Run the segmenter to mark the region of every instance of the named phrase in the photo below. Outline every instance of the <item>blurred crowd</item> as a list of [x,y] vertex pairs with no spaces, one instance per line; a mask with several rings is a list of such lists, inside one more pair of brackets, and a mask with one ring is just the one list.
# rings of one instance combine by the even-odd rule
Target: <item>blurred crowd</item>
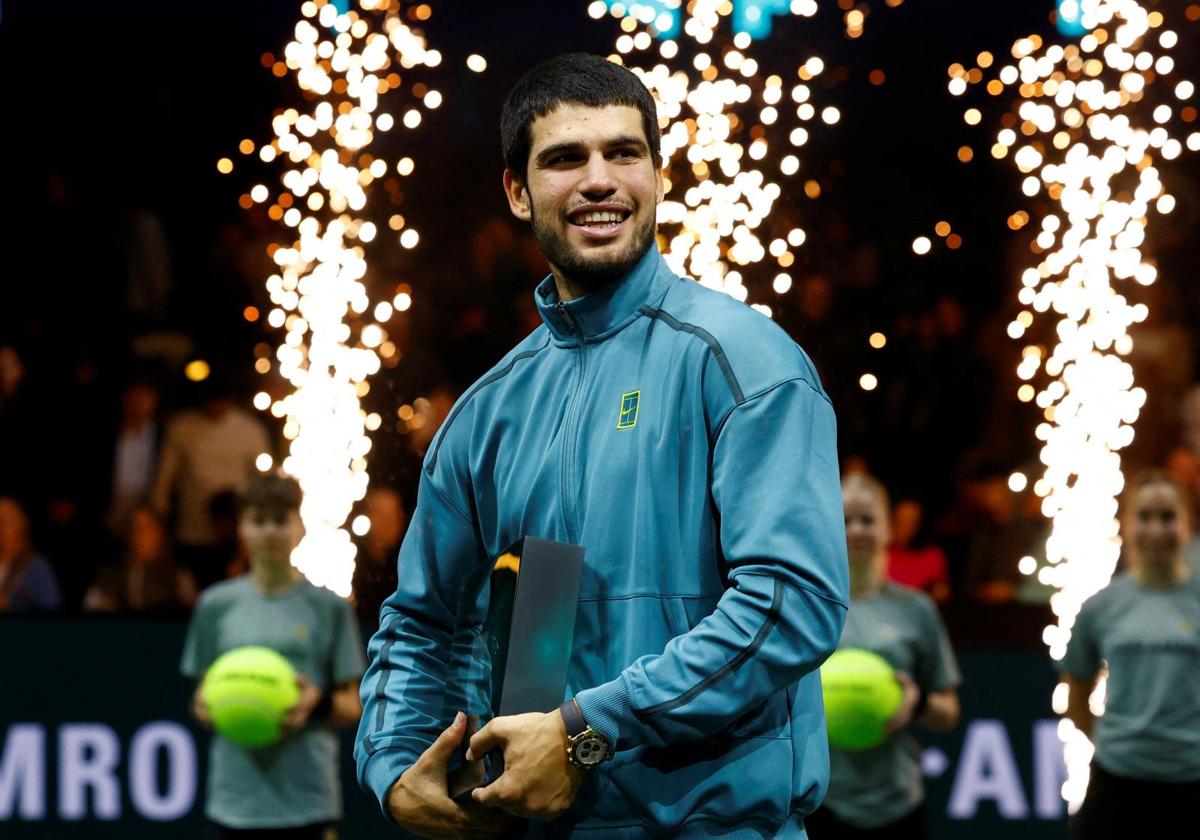
[[[289,387],[269,365],[255,373],[255,360],[272,359],[276,334],[245,311],[267,311],[269,223],[254,210],[221,225],[198,259],[183,267],[179,249],[197,250],[134,193],[121,212],[92,224],[89,235],[97,245],[87,265],[80,254],[62,253],[48,270],[57,276],[97,276],[96,285],[23,284],[0,319],[0,611],[186,612],[204,586],[244,571],[247,564],[237,536],[237,501],[261,454],[285,455],[277,422],[250,404],[259,390],[280,398]],[[1003,334],[1010,304],[950,290],[934,277],[892,284],[875,245],[832,212],[821,222],[792,291],[771,300],[775,318],[812,355],[839,414],[839,444],[846,471],[878,475],[894,495],[887,574],[894,580],[925,591],[940,603],[1046,604],[1050,592],[1036,577],[1048,528],[1033,486],[1040,473],[1032,432],[1037,410],[1014,399],[1016,345]],[[372,437],[371,490],[359,506],[373,524],[360,543],[354,598],[365,623],[373,625],[378,604],[395,586],[395,556],[415,494],[421,457],[457,395],[538,323],[530,291],[547,269],[527,231],[498,215],[483,214],[458,238],[432,233],[418,273],[399,248],[381,248],[365,281],[379,300],[395,295],[399,278],[421,276],[410,311],[396,313],[386,327],[395,347],[362,403],[385,420]],[[1193,349],[1184,306],[1154,286],[1150,320],[1139,328],[1130,362],[1150,396],[1132,447],[1123,453],[1127,470],[1160,467],[1200,498],[1200,387],[1193,384]],[[64,175],[47,177],[40,198],[43,216],[74,227],[96,214]],[[183,375],[189,361],[204,358],[208,369],[203,377]],[[1027,253],[1015,238],[1009,262],[1019,265]],[[872,372],[879,385],[867,391],[859,378]],[[77,304],[63,308],[60,299],[77,293]],[[1200,544],[1188,553],[1200,563]]]

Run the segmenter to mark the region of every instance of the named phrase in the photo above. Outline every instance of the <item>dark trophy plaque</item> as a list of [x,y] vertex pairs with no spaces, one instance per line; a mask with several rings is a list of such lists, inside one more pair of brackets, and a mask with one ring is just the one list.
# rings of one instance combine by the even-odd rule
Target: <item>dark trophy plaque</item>
[[[496,559],[480,598],[466,601],[477,616],[486,598],[486,615],[481,625],[461,616],[451,660],[449,691],[469,717],[468,736],[496,716],[553,711],[563,702],[572,647],[584,553],[583,547],[527,536]],[[502,757],[497,750],[482,762],[462,766],[450,775],[450,795],[455,798],[468,796],[471,789],[494,780],[502,771]],[[467,746],[464,738],[459,761]],[[458,709],[446,709],[450,718]]]

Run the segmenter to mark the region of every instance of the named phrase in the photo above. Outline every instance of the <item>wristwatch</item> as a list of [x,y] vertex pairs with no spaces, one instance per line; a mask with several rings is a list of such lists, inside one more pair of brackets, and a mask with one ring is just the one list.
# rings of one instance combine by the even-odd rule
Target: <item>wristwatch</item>
[[613,756],[611,746],[605,737],[587,724],[576,701],[572,698],[558,707],[564,721],[569,743],[567,753],[569,761],[576,766],[588,770]]

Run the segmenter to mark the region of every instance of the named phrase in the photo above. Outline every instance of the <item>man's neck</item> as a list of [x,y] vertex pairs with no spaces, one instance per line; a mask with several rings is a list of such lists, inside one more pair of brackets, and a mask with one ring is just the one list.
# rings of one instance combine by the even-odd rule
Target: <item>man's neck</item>
[[602,284],[592,287],[582,284],[567,277],[558,268],[551,266],[552,271],[559,300],[564,302],[573,300],[584,296],[607,284]]

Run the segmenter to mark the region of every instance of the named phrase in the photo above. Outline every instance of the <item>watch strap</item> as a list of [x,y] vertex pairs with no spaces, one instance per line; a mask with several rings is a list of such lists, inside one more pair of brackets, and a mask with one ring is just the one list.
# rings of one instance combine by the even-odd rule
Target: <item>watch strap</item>
[[581,711],[573,698],[560,705],[559,711],[563,719],[568,737],[573,738],[583,733],[588,727]]

